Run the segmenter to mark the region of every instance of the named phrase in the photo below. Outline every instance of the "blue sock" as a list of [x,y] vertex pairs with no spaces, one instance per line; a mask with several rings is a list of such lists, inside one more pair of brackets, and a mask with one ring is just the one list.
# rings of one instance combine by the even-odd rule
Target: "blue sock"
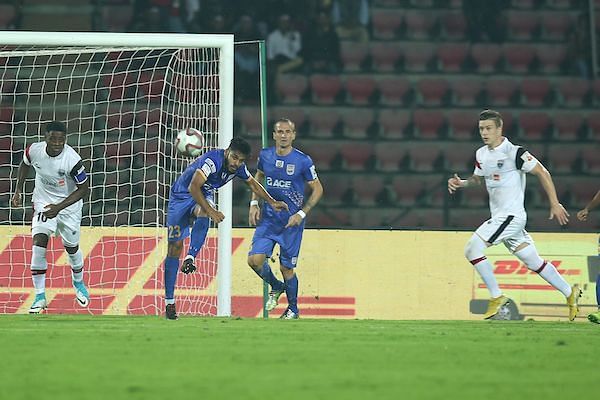
[[274,275],[267,261],[265,261],[259,274],[257,271],[257,275],[270,285],[273,290],[281,291],[285,289],[285,284],[277,279]]
[[286,295],[288,303],[288,307],[292,312],[298,313],[297,299],[298,295],[298,279],[295,273],[294,276],[289,280],[285,280],[285,287]]
[[209,217],[198,217],[195,221],[191,232],[190,243],[189,247],[188,254],[195,258],[198,253],[202,247],[205,241],[207,234],[209,226]]
[[165,293],[165,298],[171,300],[169,299],[174,299],[174,295],[175,285],[177,277],[177,273],[179,268],[179,259],[174,257],[166,257],[164,264],[165,268],[164,269]]
[[596,296],[598,308],[600,309],[600,272],[597,277],[596,284]]

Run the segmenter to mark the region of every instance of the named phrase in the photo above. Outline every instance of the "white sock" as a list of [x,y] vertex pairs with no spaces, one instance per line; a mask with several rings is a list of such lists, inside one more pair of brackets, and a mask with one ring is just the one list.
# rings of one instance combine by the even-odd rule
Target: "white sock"
[[[31,261],[32,279],[36,295],[37,294],[43,294],[45,291],[45,282],[47,266],[46,253],[46,248],[39,246],[34,245],[32,248],[32,257]],[[43,273],[39,274],[34,274],[34,272],[40,272],[43,271]]]
[[167,305],[171,304],[175,304],[175,299],[165,299],[165,304]]
[[44,273],[42,274],[38,274],[32,275],[32,279],[34,287],[35,293],[36,295],[45,293],[45,282],[46,274]]
[[524,248],[514,253],[527,267],[529,269],[538,273],[542,278],[559,291],[566,297],[570,296],[572,291],[570,286],[558,272],[553,264],[542,259],[539,255],[534,245],[530,244]]
[[487,259],[488,258],[484,258],[476,263],[474,266],[484,282],[490,293],[492,298],[496,298],[502,295],[502,291],[500,289],[496,279],[493,273],[493,268],[491,264]]
[[[82,253],[79,248],[74,254],[67,253],[68,255],[69,262],[71,266],[72,272],[72,277],[73,281],[77,282],[81,282],[83,279],[83,258]],[[78,270],[80,272],[74,272]]]

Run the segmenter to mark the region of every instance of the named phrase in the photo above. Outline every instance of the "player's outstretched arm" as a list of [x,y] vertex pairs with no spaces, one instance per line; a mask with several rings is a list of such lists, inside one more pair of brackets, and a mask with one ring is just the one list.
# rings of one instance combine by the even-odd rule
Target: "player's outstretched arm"
[[290,216],[286,228],[293,226],[300,225],[302,221],[314,206],[318,203],[322,196],[324,191],[321,183],[319,179],[315,179],[307,183],[311,189],[311,193],[308,199],[300,211]]
[[[249,225],[252,226],[256,226],[256,225],[260,219],[260,214],[261,212],[258,200],[260,198],[253,191],[251,195],[251,200],[249,208]],[[258,169],[254,177],[258,182],[262,182],[264,179],[264,172]]]
[[44,216],[49,219],[56,217],[61,210],[75,203],[81,199],[89,193],[89,179],[87,179],[80,184],[77,184],[77,189],[61,202],[57,204],[50,204],[46,206],[43,212]]
[[278,201],[273,198],[264,188],[254,177],[250,176],[248,180],[245,181],[252,191],[255,194],[261,199],[265,200],[273,209],[277,211],[288,210],[288,207],[286,203],[282,201]]
[[455,172],[454,176],[448,179],[448,190],[451,195],[458,189],[481,184],[481,178],[477,175],[473,175],[467,179],[461,179]]
[[595,195],[591,201],[586,205],[584,209],[580,210],[577,214],[577,218],[581,221],[586,221],[588,216],[589,212],[590,211],[594,209],[599,205],[600,205],[600,189]]
[[22,161],[19,166],[18,170],[17,179],[17,183],[16,188],[11,200],[11,204],[15,207],[18,207],[22,205],[22,199],[21,195],[22,189],[24,185],[25,180],[29,173],[31,166],[26,164]]
[[556,218],[560,225],[564,225],[568,223],[568,219],[569,215],[558,199],[554,183],[548,170],[538,161],[534,168],[529,172],[534,175],[539,179],[541,184],[545,191],[551,205],[549,219]]
[[223,213],[215,209],[206,199],[201,189],[207,179],[201,169],[197,169],[193,176],[188,189],[189,192],[198,205],[207,213],[208,217],[212,219],[216,223],[222,222],[225,217]]

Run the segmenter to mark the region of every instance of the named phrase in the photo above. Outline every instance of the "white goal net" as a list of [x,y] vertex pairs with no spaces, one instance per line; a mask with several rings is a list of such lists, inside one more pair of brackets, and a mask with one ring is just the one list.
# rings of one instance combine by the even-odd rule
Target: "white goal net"
[[[228,145],[231,135],[232,91],[232,38],[226,35],[173,35],[22,33],[0,33],[0,313],[25,313],[34,297],[30,269],[32,240],[30,230],[33,175],[26,180],[24,207],[11,207],[10,199],[15,189],[17,170],[27,145],[44,140],[45,125],[54,119],[67,124],[67,142],[81,155],[90,179],[90,194],[84,201],[81,246],[84,257],[84,279],[90,292],[91,304],[86,310],[76,305],[68,262],[60,238],[53,238],[48,245],[47,301],[49,313],[140,314],[160,314],[164,312],[163,265],[167,247],[165,221],[170,186],[191,160],[179,157],[174,148],[174,138],[179,130],[192,127],[204,133],[207,150]],[[226,223],[218,229],[212,224],[204,247],[197,257],[198,272],[188,275],[179,273],[175,293],[179,314],[230,315],[230,227]],[[219,193],[218,205],[221,210],[230,213],[232,192],[226,188]]]

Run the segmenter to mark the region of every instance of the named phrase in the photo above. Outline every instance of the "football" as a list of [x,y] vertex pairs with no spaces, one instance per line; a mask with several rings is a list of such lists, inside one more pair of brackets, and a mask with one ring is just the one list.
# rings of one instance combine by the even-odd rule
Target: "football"
[[179,131],[177,135],[176,141],[175,145],[178,152],[182,155],[188,157],[195,157],[199,156],[202,152],[204,145],[204,137],[202,133],[198,130],[193,128],[188,128]]

